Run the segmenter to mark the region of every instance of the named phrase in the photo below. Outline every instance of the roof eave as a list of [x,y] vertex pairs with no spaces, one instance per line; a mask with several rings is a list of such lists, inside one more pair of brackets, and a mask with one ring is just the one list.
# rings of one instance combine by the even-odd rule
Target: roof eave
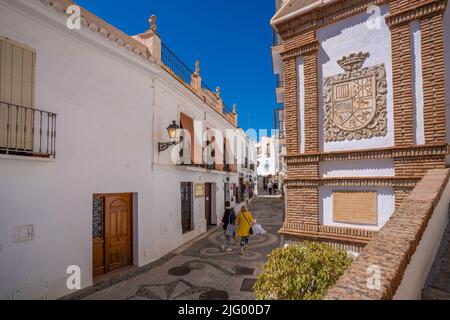
[[272,27],[276,28],[279,24],[293,19],[297,17],[305,14],[317,8],[322,7],[337,0],[318,0],[314,2],[300,8],[292,12],[284,13],[287,9],[288,5],[293,3],[296,0],[290,0],[281,7],[280,9],[271,20]]

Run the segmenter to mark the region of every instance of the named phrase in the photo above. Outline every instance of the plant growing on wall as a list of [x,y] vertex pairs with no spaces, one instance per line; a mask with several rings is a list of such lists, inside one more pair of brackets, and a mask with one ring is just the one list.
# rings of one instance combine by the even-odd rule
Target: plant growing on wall
[[310,242],[306,242],[299,245],[294,245],[274,250],[269,256],[269,261],[263,266],[263,272],[258,278],[254,288],[255,297],[259,300],[319,300],[324,297],[328,289],[334,285],[338,279],[351,264],[352,260],[345,252],[336,250],[326,244]]

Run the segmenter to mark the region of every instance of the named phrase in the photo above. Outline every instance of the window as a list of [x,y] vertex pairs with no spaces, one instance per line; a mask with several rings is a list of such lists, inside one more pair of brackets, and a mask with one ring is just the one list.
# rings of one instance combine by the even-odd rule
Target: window
[[[35,102],[34,92],[35,88],[35,63],[36,57],[35,50],[0,36],[0,149],[13,146],[17,149],[24,150],[29,150],[33,148],[33,133],[32,131],[34,114],[32,110],[26,108],[35,108]],[[8,130],[8,119],[10,131]],[[18,128],[12,131],[11,128]]]
[[266,148],[266,156],[269,157],[271,156],[270,143],[267,143]]

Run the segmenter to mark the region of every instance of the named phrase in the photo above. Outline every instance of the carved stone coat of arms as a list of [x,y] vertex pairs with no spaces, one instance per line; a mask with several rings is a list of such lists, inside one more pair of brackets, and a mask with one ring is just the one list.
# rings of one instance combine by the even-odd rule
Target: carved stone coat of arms
[[344,57],[337,62],[345,71],[345,73],[325,78],[324,85],[324,138],[325,142],[349,141],[365,139],[376,137],[386,136],[387,132],[387,120],[386,101],[387,91],[386,72],[384,64],[363,68],[364,62],[370,54],[361,52],[357,54],[352,54]]

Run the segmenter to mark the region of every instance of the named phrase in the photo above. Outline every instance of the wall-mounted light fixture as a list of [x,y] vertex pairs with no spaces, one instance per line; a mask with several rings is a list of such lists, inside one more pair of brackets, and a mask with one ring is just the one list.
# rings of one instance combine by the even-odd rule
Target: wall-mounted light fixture
[[171,146],[173,145],[177,145],[179,143],[179,139],[177,136],[177,130],[181,128],[176,124],[176,121],[173,121],[172,123],[167,129],[168,134],[171,141],[162,143],[163,142],[158,143],[158,146],[159,152],[162,152],[166,150]]

